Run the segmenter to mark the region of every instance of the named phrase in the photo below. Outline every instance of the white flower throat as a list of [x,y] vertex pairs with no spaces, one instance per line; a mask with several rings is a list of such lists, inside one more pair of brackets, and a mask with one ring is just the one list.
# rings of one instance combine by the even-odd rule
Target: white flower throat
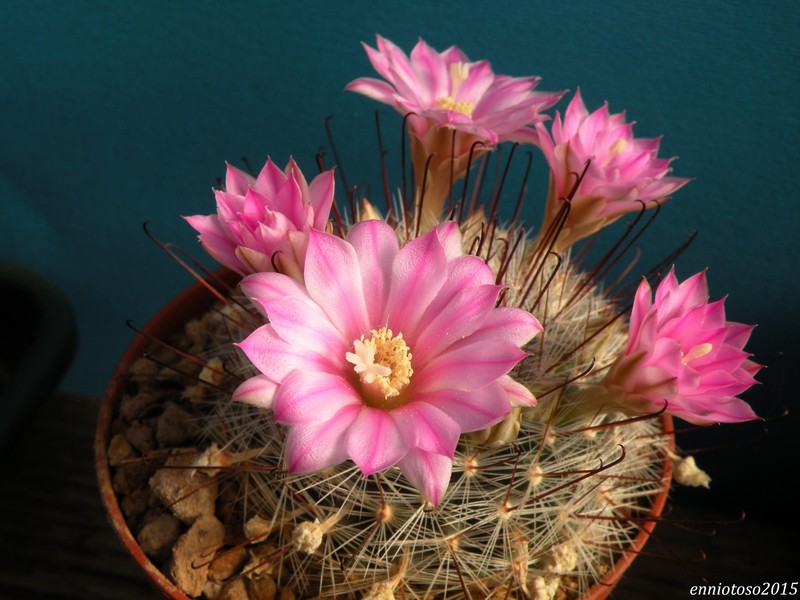
[[345,357],[348,362],[354,364],[354,371],[359,375],[361,382],[371,387],[375,386],[380,390],[385,400],[397,396],[408,384],[413,373],[411,362],[412,356],[402,334],[394,335],[391,329],[384,327],[377,330],[372,330],[368,339],[363,335],[353,342],[354,352],[347,352]]

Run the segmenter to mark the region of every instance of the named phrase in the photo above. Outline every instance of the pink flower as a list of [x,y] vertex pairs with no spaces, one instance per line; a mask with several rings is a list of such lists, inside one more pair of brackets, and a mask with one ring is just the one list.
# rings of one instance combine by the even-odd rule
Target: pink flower
[[[471,62],[455,45],[440,53],[420,40],[408,56],[390,41],[377,35],[377,50],[363,44],[369,59],[376,71],[386,80],[359,78],[347,85],[346,89],[360,93],[393,107],[402,114],[415,113],[407,120],[411,137],[411,152],[417,186],[426,180],[424,204],[429,215],[428,222],[437,222],[451,182],[460,179],[466,172],[470,149],[476,141],[482,142],[473,157],[503,141],[536,142],[537,135],[532,125],[548,118],[540,113],[555,104],[565,92],[534,92],[539,77],[514,78],[504,75],[495,75],[487,61]],[[453,138],[453,131],[460,133]]]
[[566,109],[563,121],[558,111],[552,125],[552,138],[543,124],[537,124],[540,146],[551,169],[552,179],[542,231],[546,231],[553,222],[575,184],[577,177],[584,171],[586,160],[591,161],[572,199],[570,213],[556,245],[560,248],[565,248],[616,220],[624,214],[641,210],[643,202],[662,200],[687,183],[689,179],[668,176],[672,159],[657,159],[660,138],[646,139],[634,138],[632,132],[633,123],[626,123],[624,113],[610,114],[607,104],[589,115],[579,91]]
[[563,93],[533,92],[540,78],[536,77],[515,78],[504,75],[495,75],[487,61],[471,62],[455,45],[440,53],[420,40],[411,52],[410,58],[393,43],[376,35],[378,50],[363,43],[369,59],[375,69],[386,81],[370,78],[359,78],[347,85],[346,89],[358,92],[393,107],[402,114],[413,112],[420,118],[411,121],[410,126],[413,133],[422,140],[430,127],[451,127],[471,134],[491,145],[507,140],[520,141],[535,141],[535,133],[529,126],[547,118],[539,113],[557,103]]
[[333,170],[321,173],[308,185],[296,163],[291,158],[283,173],[269,158],[256,179],[228,164],[224,191],[214,190],[217,203],[217,214],[205,216],[198,215],[185,218],[190,225],[200,233],[199,239],[209,254],[222,264],[242,275],[275,270],[275,264],[282,271],[295,277],[301,277],[309,230],[324,229],[328,221],[334,195]]
[[365,221],[352,226],[345,240],[312,229],[306,255],[305,286],[279,273],[260,273],[243,279],[242,289],[269,320],[239,345],[260,374],[244,382],[233,397],[273,411],[276,421],[288,426],[285,457],[290,472],[311,472],[352,459],[365,475],[396,466],[434,504],[439,502],[449,482],[455,448],[461,433],[487,428],[509,414],[511,405],[536,403],[530,392],[507,375],[526,354],[520,348],[542,329],[537,320],[523,309],[494,307],[500,290],[490,269],[478,257],[462,255],[460,233],[451,221],[399,248],[394,230],[382,221]]
[[755,384],[754,374],[761,368],[742,350],[754,326],[725,321],[724,300],[709,303],[705,272],[701,272],[678,284],[673,268],[657,288],[654,301],[648,282],[644,279],[637,290],[631,317],[628,343],[624,354],[612,367],[604,382],[611,389],[622,393],[622,402],[635,411],[658,411],[667,400],[667,412],[693,423],[737,422],[757,418],[751,407],[736,396]]

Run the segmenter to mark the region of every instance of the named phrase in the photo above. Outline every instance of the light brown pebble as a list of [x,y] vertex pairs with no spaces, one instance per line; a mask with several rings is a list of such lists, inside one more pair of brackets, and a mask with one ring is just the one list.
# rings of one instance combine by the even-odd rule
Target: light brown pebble
[[169,402],[164,411],[158,419],[156,427],[156,440],[160,448],[180,446],[192,441],[198,435],[198,427],[196,419],[193,415],[173,402]]
[[196,318],[187,322],[184,327],[184,330],[188,338],[192,343],[199,344],[203,344],[207,336],[207,329],[204,323]]
[[241,578],[239,578],[232,581],[224,586],[218,600],[249,600],[250,596],[249,596],[245,580]]
[[169,367],[162,367],[156,376],[160,380],[166,382],[177,382],[181,377],[181,373],[175,370],[177,369],[181,369],[180,364],[174,364],[175,368]]
[[159,560],[167,558],[173,545],[174,545],[181,533],[181,521],[169,513],[162,513],[152,521],[144,525],[138,535],[137,540],[140,546],[145,553],[152,558]]
[[[148,356],[152,358],[152,362],[156,362],[159,368],[155,373],[160,373],[162,369],[161,365],[169,365],[173,364],[178,360],[179,356],[174,350],[166,346],[161,345],[157,345],[148,349]],[[185,336],[178,336],[174,339],[168,339],[167,342],[174,348],[180,348],[184,347],[185,341]]]
[[295,595],[292,589],[290,588],[285,588],[281,591],[280,596],[280,600],[295,600]]
[[277,593],[277,586],[274,580],[268,574],[254,576],[250,582],[250,586],[251,600],[274,600]]
[[112,485],[115,491],[119,494],[124,495],[128,494],[145,483],[153,472],[152,467],[143,461],[135,461],[122,464],[117,469],[112,479]]
[[128,518],[137,517],[143,514],[147,510],[149,503],[149,490],[145,487],[137,487],[122,499],[121,506],[123,512]]
[[219,581],[223,581],[228,579],[238,572],[248,557],[246,549],[240,546],[236,546],[219,552],[212,562],[209,567],[209,578]]
[[145,357],[143,357],[134,361],[129,369],[129,375],[151,376],[155,375],[160,367],[155,362]]
[[164,463],[166,468],[160,469],[150,478],[149,483],[152,490],[165,506],[171,510],[173,514],[184,522],[190,524],[202,515],[214,515],[215,503],[218,491],[218,483],[194,467],[195,461],[202,455],[194,449],[190,452],[185,449],[180,449]]
[[261,544],[248,549],[250,560],[243,569],[244,572],[251,573],[255,576],[271,575],[275,573],[278,562],[277,560],[270,560],[270,558],[278,549],[272,544]]
[[199,380],[216,385],[220,385],[223,381],[225,377],[224,372],[224,366],[222,360],[218,357],[212,357],[206,364],[201,371],[198,377]]
[[202,596],[203,600],[249,600],[251,597],[248,592],[247,583],[244,579],[238,578],[227,583],[220,582],[210,577],[207,581]]
[[205,584],[202,596],[203,600],[219,600],[222,594],[223,588],[222,584],[212,579],[208,579]]
[[148,388],[141,390],[133,396],[125,395],[120,403],[120,415],[126,422],[131,423],[142,416],[150,407],[160,401],[161,395],[155,390]]
[[109,464],[113,466],[118,466],[124,461],[137,455],[136,452],[130,443],[123,434],[116,434],[111,440],[108,446],[107,452]]
[[142,454],[147,454],[155,450],[155,439],[153,429],[149,426],[143,423],[137,421],[132,424],[130,428],[126,431],[125,436],[132,446]]
[[257,515],[245,521],[244,528],[244,534],[247,539],[253,543],[262,543],[267,536],[275,527],[274,523]]
[[204,384],[197,383],[184,388],[183,392],[181,394],[181,399],[188,400],[192,405],[196,405],[204,400],[208,387]]
[[209,557],[213,550],[222,544],[225,533],[225,529],[221,522],[212,515],[207,515],[198,519],[186,533],[182,535],[174,545],[172,561],[169,570],[171,578],[180,589],[189,596],[199,596],[203,591],[208,577]]

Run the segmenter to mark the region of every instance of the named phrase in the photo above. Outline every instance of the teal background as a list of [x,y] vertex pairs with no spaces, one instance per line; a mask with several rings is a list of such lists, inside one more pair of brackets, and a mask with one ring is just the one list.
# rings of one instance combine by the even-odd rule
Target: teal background
[[[439,50],[456,43],[473,59],[489,58],[497,73],[543,76],[540,90],[580,89],[591,110],[608,100],[612,112],[626,111],[641,138],[664,134],[661,156],[678,156],[674,174],[696,178],[670,201],[642,241],[643,267],[653,264],[697,229],[699,238],[677,264],[681,279],[707,266],[713,298],[728,295],[728,319],[759,324],[749,347],[760,362],[771,362],[781,351],[787,355],[760,376],[765,383],[748,395],[762,415],[774,414],[782,404],[797,411],[795,387],[799,284],[797,242],[800,209],[797,194],[800,3],[791,1],[565,2],[448,3],[368,1],[336,2],[62,2],[41,0],[0,2],[0,256],[33,266],[62,287],[74,305],[80,330],[79,352],[61,387],[72,392],[101,395],[117,358],[132,338],[126,319],[142,324],[192,280],[147,240],[140,225],[149,220],[154,235],[200,254],[192,232],[179,215],[212,212],[215,179],[224,175],[224,160],[240,165],[242,155],[259,167],[269,154],[281,165],[293,154],[306,173],[315,173],[314,155],[326,142],[322,121],[329,114],[350,180],[378,181],[373,118],[374,102],[342,90],[351,79],[373,73],[360,45],[380,33],[409,51],[420,35]],[[546,191],[546,174],[539,164],[530,183],[527,211],[535,217]],[[790,447],[770,433],[764,455],[770,462]],[[794,435],[798,430],[792,416],[768,426]],[[381,111],[388,132],[399,130],[399,117]],[[719,479],[742,477],[735,457]]]

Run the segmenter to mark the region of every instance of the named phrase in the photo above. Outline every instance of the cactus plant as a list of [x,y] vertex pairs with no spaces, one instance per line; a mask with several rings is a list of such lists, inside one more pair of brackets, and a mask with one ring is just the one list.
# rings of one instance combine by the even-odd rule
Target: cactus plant
[[[751,419],[755,414],[736,396],[749,386],[758,367],[742,350],[751,328],[725,320],[721,302],[708,304],[704,277],[697,276],[679,285],[672,272],[650,297],[661,266],[647,273],[639,287],[605,279],[647,227],[640,217],[688,181],[668,175],[670,161],[657,158],[658,141],[635,139],[623,115],[587,111],[579,94],[548,132],[542,113],[564,94],[533,91],[538,79],[495,76],[486,62],[472,63],[455,47],[440,54],[421,41],[409,57],[380,36],[377,49],[366,47],[371,63],[386,80],[357,79],[348,88],[396,107],[407,122],[415,184],[410,195],[401,191],[383,215],[366,198],[352,199],[350,214],[334,205],[333,171],[324,171],[309,184],[293,160],[282,173],[270,159],[259,174],[229,168],[216,215],[187,217],[208,252],[229,268],[228,283],[210,275],[204,284],[219,300],[213,310],[191,310],[183,333],[174,339],[155,332],[149,363],[136,362],[125,374],[131,400],[117,415],[116,436],[98,454],[114,467],[113,482],[129,523],[153,560],[166,560],[178,595],[212,598],[234,593],[260,599],[278,593],[327,598],[603,598],[624,567],[614,566],[629,547],[640,548],[658,518],[676,461],[670,413],[700,424]],[[545,220],[537,234],[530,234],[518,214],[504,221],[498,211],[502,179],[491,194],[482,190],[494,148],[504,141],[533,143],[541,147],[552,173]],[[592,263],[576,243],[630,212],[634,218],[605,255]],[[150,482],[144,500],[135,496],[142,481]],[[707,481],[697,469],[683,481]],[[109,394],[121,395],[117,380]]]

